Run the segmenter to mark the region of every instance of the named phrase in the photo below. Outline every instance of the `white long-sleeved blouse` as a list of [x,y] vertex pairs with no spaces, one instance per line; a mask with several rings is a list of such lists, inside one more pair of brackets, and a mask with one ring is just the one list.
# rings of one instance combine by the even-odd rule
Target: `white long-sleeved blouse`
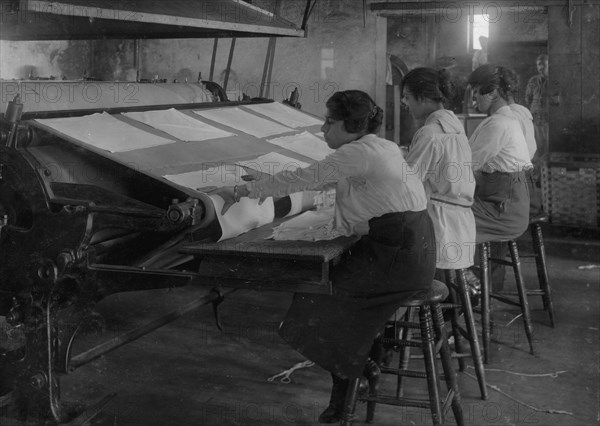
[[535,138],[535,132],[533,122],[533,117],[530,111],[524,106],[519,104],[514,103],[509,105],[518,120],[525,137],[529,153],[529,158],[532,159],[537,150],[537,146]]
[[526,170],[532,167],[529,157],[529,152],[526,141],[518,120],[508,105],[500,108],[493,114],[480,123],[469,139],[472,152],[473,170],[489,173],[498,172],[514,172]]
[[369,134],[342,146],[324,159],[309,166],[292,172],[281,172],[247,184],[251,198],[261,198],[271,196],[279,197],[304,190],[320,190],[330,185],[335,185],[336,191],[335,214],[335,227],[342,235],[363,234],[367,228],[365,224],[371,219],[391,212],[421,211],[426,209],[427,201],[424,188],[420,180],[409,168],[398,146],[394,142],[380,138],[373,134]]
[[428,210],[433,222],[436,237],[437,251],[436,267],[442,269],[461,269],[471,266],[473,262],[476,229],[474,216],[470,207],[473,202],[475,187],[475,180],[471,170],[472,159],[470,147],[462,125],[456,116],[450,110],[437,110],[428,116],[423,126],[414,134],[406,161],[415,167],[424,184],[429,200]]

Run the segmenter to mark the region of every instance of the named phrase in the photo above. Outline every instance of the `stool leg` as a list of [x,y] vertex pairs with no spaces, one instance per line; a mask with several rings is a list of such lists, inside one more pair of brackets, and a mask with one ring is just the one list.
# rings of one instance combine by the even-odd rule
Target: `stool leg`
[[439,304],[435,304],[433,307],[433,323],[437,341],[441,341],[440,356],[445,379],[448,391],[451,393],[450,398],[452,398],[451,404],[455,419],[458,426],[464,425],[464,420],[459,389],[455,372],[452,367],[450,349],[447,340],[446,331],[444,327],[444,322],[441,308]]
[[433,320],[430,305],[422,305],[419,310],[420,325],[422,345],[429,397],[433,423],[435,425],[443,425],[443,416],[442,407],[439,390],[439,375],[436,363],[436,357],[434,345],[433,328]]
[[358,396],[358,392],[360,383],[360,378],[350,379],[344,405],[341,421],[340,419],[340,425],[345,426],[350,426],[354,420],[354,413]]
[[516,241],[512,240],[509,243],[510,252],[512,261],[521,308],[523,316],[526,335],[530,346],[530,353],[534,355],[533,340],[533,332],[530,315],[528,300],[523,277],[521,271],[519,255]]
[[[407,370],[409,366],[410,360],[410,353],[411,347],[407,345],[400,348],[399,353],[399,370]],[[412,330],[408,327],[402,327],[400,334],[400,340],[407,341],[411,339]],[[403,395],[403,376],[399,375],[397,377],[396,396],[397,398]],[[414,308],[408,307],[403,320],[408,321],[412,321],[414,314]]]
[[[465,352],[463,345],[463,339],[460,332],[458,308],[451,308],[451,320],[452,332],[454,339],[455,351],[457,354],[461,354]],[[449,297],[451,305],[459,305],[456,294],[456,289],[457,287],[456,280],[452,278],[451,270],[445,270],[445,276],[446,284],[449,290]],[[459,369],[461,372],[465,370],[466,364],[464,358],[458,356]]]
[[546,258],[541,226],[536,223],[529,228],[532,236],[538,279],[540,287],[543,293],[543,301],[544,309],[548,311],[550,319],[551,326],[555,328],[555,319],[551,291],[546,263]]
[[484,363],[489,364],[491,334],[490,325],[491,302],[490,297],[490,287],[489,264],[489,243],[480,243],[480,261],[481,301],[482,329],[482,333],[484,357]]
[[466,330],[469,337],[471,352],[474,366],[480,389],[481,397],[485,401],[488,397],[486,382],[482,356],[475,325],[475,321],[466,281],[464,268],[456,271],[458,290],[463,308]]

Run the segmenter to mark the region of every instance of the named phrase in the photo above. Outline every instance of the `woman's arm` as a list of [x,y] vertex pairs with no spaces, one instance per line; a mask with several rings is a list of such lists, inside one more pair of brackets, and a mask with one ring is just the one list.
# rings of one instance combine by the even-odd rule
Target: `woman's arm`
[[352,142],[341,147],[321,161],[316,162],[305,168],[289,171],[285,170],[274,175],[267,175],[256,181],[233,187],[224,187],[212,192],[221,196],[225,201],[222,213],[226,212],[233,203],[238,202],[241,197],[259,198],[264,199],[271,196],[276,197],[282,197],[297,192],[309,190],[318,190],[335,183],[343,178],[365,174],[369,167],[364,150],[358,143]]
[[266,175],[261,179],[250,183],[246,185],[251,198],[281,197],[296,192],[308,190],[319,190],[328,185],[334,184],[340,180],[352,176],[357,176],[366,173],[368,166],[363,149],[359,143],[353,142],[341,147],[321,161],[316,162],[305,168],[280,172],[272,176]]
[[428,135],[423,132],[417,132],[414,137],[408,153],[406,157],[406,161],[409,166],[415,168],[418,175],[423,183],[429,178],[434,178],[437,174],[437,169],[441,157],[435,139],[430,135]]

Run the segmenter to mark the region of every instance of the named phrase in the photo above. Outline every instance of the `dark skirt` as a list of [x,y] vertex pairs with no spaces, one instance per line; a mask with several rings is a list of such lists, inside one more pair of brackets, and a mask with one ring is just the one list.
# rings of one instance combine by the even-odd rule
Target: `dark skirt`
[[385,324],[402,303],[421,290],[429,287],[434,276],[436,259],[434,230],[427,211],[387,214],[369,221],[370,230],[332,271],[333,295],[319,295],[303,293],[295,294],[293,302],[279,330],[281,337],[299,352],[325,369],[342,378],[360,377],[374,340]]
[[531,169],[525,172],[526,173],[527,185],[529,193],[530,201],[530,209],[529,216],[533,217],[545,214],[544,213],[543,198],[541,189],[540,185],[539,172],[540,171]]
[[530,199],[526,176],[525,172],[518,172],[510,173],[497,172],[493,173],[482,173],[476,177],[476,186],[472,210],[474,214],[476,223],[476,243],[500,240],[515,239],[524,233],[528,226],[529,222]]

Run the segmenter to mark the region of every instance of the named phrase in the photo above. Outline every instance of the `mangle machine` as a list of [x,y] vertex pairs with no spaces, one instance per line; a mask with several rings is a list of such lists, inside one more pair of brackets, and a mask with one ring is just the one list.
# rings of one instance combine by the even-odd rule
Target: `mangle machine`
[[[9,327],[19,328],[21,342],[3,350],[0,358],[1,396],[16,404],[23,418],[33,417],[54,423],[76,422],[80,413],[68,412],[61,400],[60,377],[202,305],[217,305],[235,288],[275,289],[281,291],[329,292],[328,268],[355,240],[349,237],[327,242],[287,244],[264,239],[275,221],[312,206],[312,197],[288,197],[248,206],[236,217],[221,216],[218,200],[207,189],[216,183],[235,182],[257,173],[278,171],[267,167],[276,163],[300,166],[319,158],[285,143],[293,141],[327,147],[318,137],[320,120],[291,107],[262,98],[228,101],[225,88],[213,82],[214,56],[209,79],[193,83],[80,81],[76,80],[5,80],[0,82],[2,101],[0,127],[0,315]],[[307,0],[303,23],[297,26],[240,0],[218,2],[223,7],[252,9],[253,22],[241,22],[239,16],[225,20],[213,2],[198,2],[198,11],[190,11],[185,2],[107,1],[100,7],[85,9],[85,1],[73,0],[60,2],[16,1],[2,2],[2,40],[46,40],[116,38],[214,38],[216,50],[218,37],[270,37],[262,85],[270,80],[276,36],[303,36],[306,23],[315,2]],[[78,354],[72,353],[73,343],[96,303],[114,293],[194,285],[205,290],[199,298],[173,312]],[[110,395],[85,412],[98,412],[110,399]],[[243,270],[239,265],[242,258],[251,260]],[[227,76],[235,44],[231,43]],[[236,276],[222,272],[236,270]]]

